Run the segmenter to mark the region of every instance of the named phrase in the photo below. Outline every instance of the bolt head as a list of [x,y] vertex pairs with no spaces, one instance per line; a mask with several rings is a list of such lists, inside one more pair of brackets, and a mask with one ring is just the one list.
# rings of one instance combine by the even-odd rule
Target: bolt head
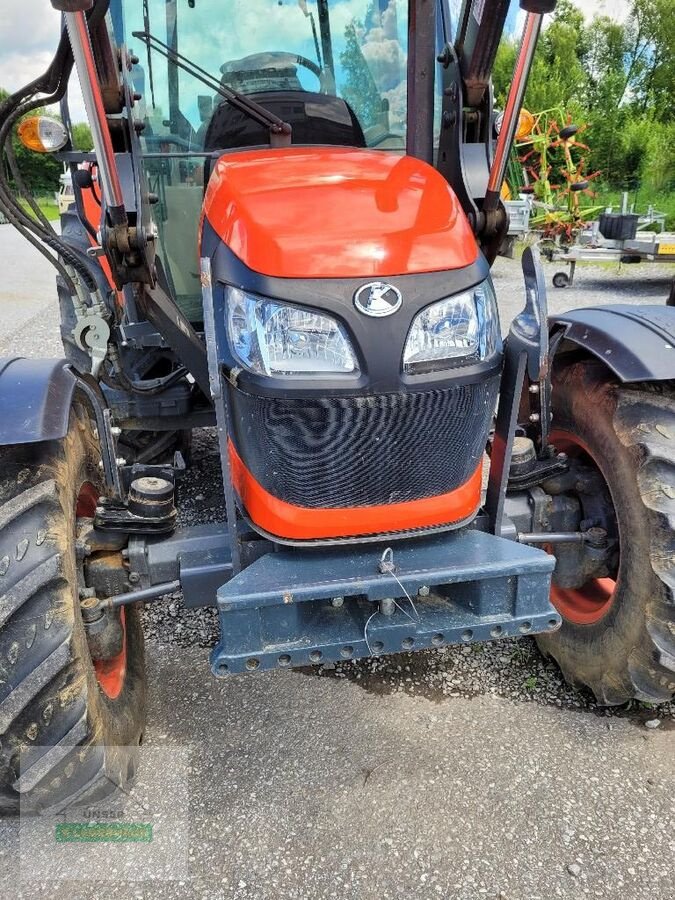
[[418,592],[418,596],[422,597],[426,597],[430,595],[430,589],[427,585],[423,585],[419,588]]
[[531,384],[529,388],[529,392],[532,394],[539,394],[540,390],[540,386],[538,384],[534,383],[532,384]]
[[395,608],[395,602],[393,598],[385,598],[380,601],[380,612],[385,616],[390,616],[394,614]]
[[339,608],[343,606],[344,602],[344,597],[335,597],[331,599],[331,606],[334,608]]
[[537,413],[532,413],[529,417],[529,421],[535,423],[540,421],[540,415]]

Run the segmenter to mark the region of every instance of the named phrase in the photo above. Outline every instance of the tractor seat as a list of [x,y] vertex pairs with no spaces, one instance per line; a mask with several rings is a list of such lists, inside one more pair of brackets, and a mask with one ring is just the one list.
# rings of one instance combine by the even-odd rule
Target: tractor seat
[[[365,147],[366,143],[362,128],[355,114],[346,101],[335,96],[305,91],[284,90],[261,92],[249,95],[259,104],[292,126],[292,143],[300,145],[307,144]],[[209,151],[269,145],[269,130],[223,100],[216,108],[209,123],[204,140],[204,150]]]

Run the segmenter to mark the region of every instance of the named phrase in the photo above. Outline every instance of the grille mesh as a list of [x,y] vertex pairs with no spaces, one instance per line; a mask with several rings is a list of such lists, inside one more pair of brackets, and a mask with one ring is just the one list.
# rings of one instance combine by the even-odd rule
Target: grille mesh
[[444,494],[463,484],[475,470],[483,454],[498,389],[498,377],[477,384],[459,385],[443,390],[344,398],[292,399],[260,397],[232,389],[231,397],[235,443],[246,466],[267,491],[286,502],[303,507],[363,507],[404,502]]

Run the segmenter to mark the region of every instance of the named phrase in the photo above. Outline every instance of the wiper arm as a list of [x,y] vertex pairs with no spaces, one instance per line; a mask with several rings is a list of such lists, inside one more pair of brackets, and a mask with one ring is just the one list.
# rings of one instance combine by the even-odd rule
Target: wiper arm
[[247,96],[229,87],[223,85],[205,70],[146,31],[132,32],[133,37],[138,38],[146,44],[148,51],[154,50],[181,69],[191,75],[224,98],[231,105],[258,123],[267,127],[269,131],[270,145],[274,147],[290,146],[292,133],[291,125],[281,119]]
[[[151,101],[154,108],[155,105],[155,100],[154,85],[152,61],[150,46],[146,44],[147,55],[148,73]],[[143,21],[145,32],[149,34],[150,32],[150,24],[148,0],[143,0]]]

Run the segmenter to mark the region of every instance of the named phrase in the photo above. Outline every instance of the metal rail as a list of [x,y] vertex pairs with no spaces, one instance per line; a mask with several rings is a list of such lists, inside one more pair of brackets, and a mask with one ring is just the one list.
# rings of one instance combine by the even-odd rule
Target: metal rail
[[95,61],[85,13],[81,11],[64,13],[65,20],[77,72],[83,96],[84,104],[91,129],[101,184],[113,224],[120,224],[125,221],[124,198],[118,171]]
[[518,533],[518,540],[520,543],[531,544],[550,544],[583,543],[590,542],[590,539],[585,532],[551,532],[547,533]]
[[489,178],[483,211],[496,210],[499,205],[501,188],[506,172],[509,157],[517,129],[522,105],[543,20],[543,15],[539,13],[528,13],[506,105],[501,128],[496,144],[494,158]]
[[117,608],[137,602],[145,602],[159,598],[167,594],[173,593],[181,589],[181,580],[175,580],[173,581],[156,585],[143,589],[122,594],[114,595],[103,602],[111,608]]

